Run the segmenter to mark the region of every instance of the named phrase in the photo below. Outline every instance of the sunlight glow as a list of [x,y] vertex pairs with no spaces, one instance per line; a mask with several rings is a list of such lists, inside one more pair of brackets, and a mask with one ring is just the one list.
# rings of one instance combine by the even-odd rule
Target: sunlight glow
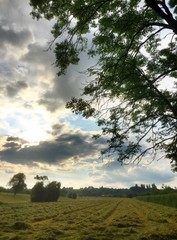
[[49,135],[46,130],[45,130],[41,128],[40,127],[40,126],[36,124],[37,125],[32,125],[29,129],[29,127],[24,131],[19,134],[19,137],[29,142],[38,142],[43,141],[49,137]]

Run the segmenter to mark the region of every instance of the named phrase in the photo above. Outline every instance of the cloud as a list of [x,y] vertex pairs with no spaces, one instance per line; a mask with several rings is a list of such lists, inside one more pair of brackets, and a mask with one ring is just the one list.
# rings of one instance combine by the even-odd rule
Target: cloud
[[[23,101],[24,97],[21,93],[21,90],[25,90],[25,95],[28,99],[28,102],[33,101],[30,105],[38,105],[51,113],[55,113],[59,110],[64,110],[66,102],[70,100],[73,96],[77,98],[80,94],[83,87],[82,83],[88,80],[86,76],[78,73],[86,69],[90,62],[85,54],[81,54],[81,63],[77,66],[70,65],[65,75],[58,77],[57,74],[58,69],[55,66],[55,56],[52,50],[46,51],[49,45],[49,43],[53,38],[50,31],[55,21],[49,21],[43,20],[37,21],[32,19],[30,15],[31,8],[28,1],[7,0],[0,2],[0,6],[2,10],[2,14],[0,17],[0,43],[4,47],[0,49],[3,60],[0,60],[0,66],[1,74],[0,81],[1,89],[5,89],[5,96],[11,98],[19,94]],[[22,81],[28,84],[28,88],[24,85],[19,85],[19,81]],[[55,42],[52,47],[53,50],[55,46]]]
[[58,98],[54,98],[52,97],[51,99],[45,98],[47,99],[41,99],[38,101],[39,105],[44,105],[47,110],[51,112],[54,112],[59,109],[64,107],[64,105],[65,105],[63,101],[59,100]]
[[156,161],[149,165],[144,165],[140,163],[139,165],[134,165],[132,164],[128,165],[124,165],[122,166],[119,162],[110,160],[108,161],[104,161],[103,159],[103,162],[99,164],[96,164],[95,167],[92,172],[88,173],[96,185],[101,184],[105,186],[111,186],[119,188],[120,187],[130,187],[135,185],[136,184],[145,184],[154,183],[160,186],[162,185],[162,183],[172,182],[175,180],[175,176],[170,170],[169,166],[166,165],[162,160],[158,162]]
[[19,91],[24,89],[27,88],[28,85],[23,81],[16,81],[18,82],[14,83],[7,84],[6,88],[7,94],[9,97],[14,97]]
[[19,47],[21,48],[27,44],[28,41],[29,43],[32,39],[32,35],[30,31],[26,29],[24,29],[20,31],[16,31],[12,29],[6,29],[1,26],[0,27],[0,40],[1,46],[5,46],[9,44],[15,46],[15,47]]
[[9,142],[11,143],[7,143],[3,145],[3,147],[8,148],[14,149],[18,149],[20,146],[18,143],[14,142]]
[[17,142],[21,144],[24,144],[28,142],[23,139],[18,137],[8,136],[10,137],[7,137],[6,141],[9,142]]
[[[21,60],[33,65],[37,67],[38,65],[41,66],[45,66],[46,68],[51,70],[51,67],[54,68],[52,64],[53,64],[55,60],[53,52],[49,50],[50,51],[46,51],[47,47],[46,43],[45,45],[39,43],[33,42],[35,43],[32,43],[27,46],[28,48],[28,50],[26,54],[25,53],[21,59]],[[45,70],[46,72],[46,69],[42,69]]]
[[[93,140],[91,136],[85,134],[84,132],[67,130],[69,132],[62,133],[58,133],[53,139],[42,141],[37,145],[30,145],[18,138],[12,137],[8,137],[3,145],[3,147],[0,151],[0,156],[1,160],[16,164],[18,163],[23,164],[31,165],[35,162],[38,162],[50,164],[56,164],[71,160],[74,162],[78,162],[84,159],[94,157],[99,154],[99,149],[102,147],[101,144]],[[62,130],[63,126],[59,127],[54,126],[54,132],[57,128]]]
[[[81,92],[81,88],[83,88],[83,75],[78,72],[77,69],[78,68],[74,69],[73,70],[74,66],[70,67],[65,75],[57,77],[57,76],[52,79],[52,81],[53,85],[46,91],[42,94],[40,101],[39,99],[39,104],[44,105],[49,111],[53,112],[62,107],[65,106],[66,102],[70,100],[73,96],[76,97],[80,96]],[[57,72],[57,68],[55,71]]]
[[55,64],[55,56],[49,50],[49,54],[53,57],[50,59],[50,63],[53,63],[52,68],[53,66],[53,73],[55,73],[55,76],[51,79],[51,83],[46,91],[42,94],[40,99],[39,102],[40,105],[44,105],[48,111],[53,112],[64,107],[62,106],[65,106],[66,102],[70,101],[72,97],[78,97],[80,96],[85,85],[90,81],[90,77],[84,72],[87,68],[93,64],[93,61],[88,59],[88,57],[85,53],[81,55],[81,60],[79,64],[80,65],[70,65],[67,69],[66,73],[65,74],[61,76],[57,76],[58,69],[54,66]]
[[67,126],[66,123],[58,124],[60,123],[55,123],[54,125],[53,123],[51,134],[54,136],[56,136],[60,134],[65,130]]

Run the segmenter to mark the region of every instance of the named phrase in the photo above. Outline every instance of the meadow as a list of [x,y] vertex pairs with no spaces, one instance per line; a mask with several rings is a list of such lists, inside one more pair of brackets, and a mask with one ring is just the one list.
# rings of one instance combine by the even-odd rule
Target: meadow
[[58,202],[50,203],[31,203],[28,195],[20,195],[14,196],[10,194],[0,194],[0,240],[72,240],[143,240],[177,240],[177,209],[152,203],[148,203],[134,199],[124,198],[96,197],[86,197],[75,199],[61,198]]

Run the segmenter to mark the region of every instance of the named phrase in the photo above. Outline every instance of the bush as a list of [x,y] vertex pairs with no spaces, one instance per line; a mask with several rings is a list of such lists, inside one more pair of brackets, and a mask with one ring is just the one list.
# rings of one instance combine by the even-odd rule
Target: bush
[[31,201],[34,202],[44,202],[45,200],[45,190],[43,182],[37,182],[34,186],[31,191]]
[[53,202],[57,201],[60,195],[60,190],[61,184],[58,182],[54,181],[44,186],[44,182],[37,182],[34,186],[31,191],[31,201],[34,202]]
[[77,197],[77,193],[73,192],[72,192],[68,194],[68,198],[76,199]]
[[46,201],[57,201],[60,195],[60,190],[61,184],[57,182],[54,181],[50,183],[45,187],[45,197]]

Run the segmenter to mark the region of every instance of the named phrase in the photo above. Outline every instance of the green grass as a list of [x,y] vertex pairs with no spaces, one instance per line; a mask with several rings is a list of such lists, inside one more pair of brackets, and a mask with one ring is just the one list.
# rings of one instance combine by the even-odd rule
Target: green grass
[[153,195],[141,196],[137,197],[137,199],[148,202],[151,202],[167,206],[177,208],[177,193],[171,193],[169,194],[165,194]]
[[20,202],[14,202],[4,203],[0,205],[0,240],[120,240],[171,240],[175,240],[177,235],[177,211],[172,208],[162,206],[133,199],[124,198],[88,197],[79,198],[75,200],[62,198],[57,202],[51,203],[31,203],[27,197],[26,202],[21,200],[24,198],[20,195]]
[[23,202],[29,202],[30,200],[30,195],[28,194],[18,194],[14,196],[14,194],[12,193],[8,193],[0,192],[0,201],[1,205],[3,203],[13,203],[18,202],[16,203]]

